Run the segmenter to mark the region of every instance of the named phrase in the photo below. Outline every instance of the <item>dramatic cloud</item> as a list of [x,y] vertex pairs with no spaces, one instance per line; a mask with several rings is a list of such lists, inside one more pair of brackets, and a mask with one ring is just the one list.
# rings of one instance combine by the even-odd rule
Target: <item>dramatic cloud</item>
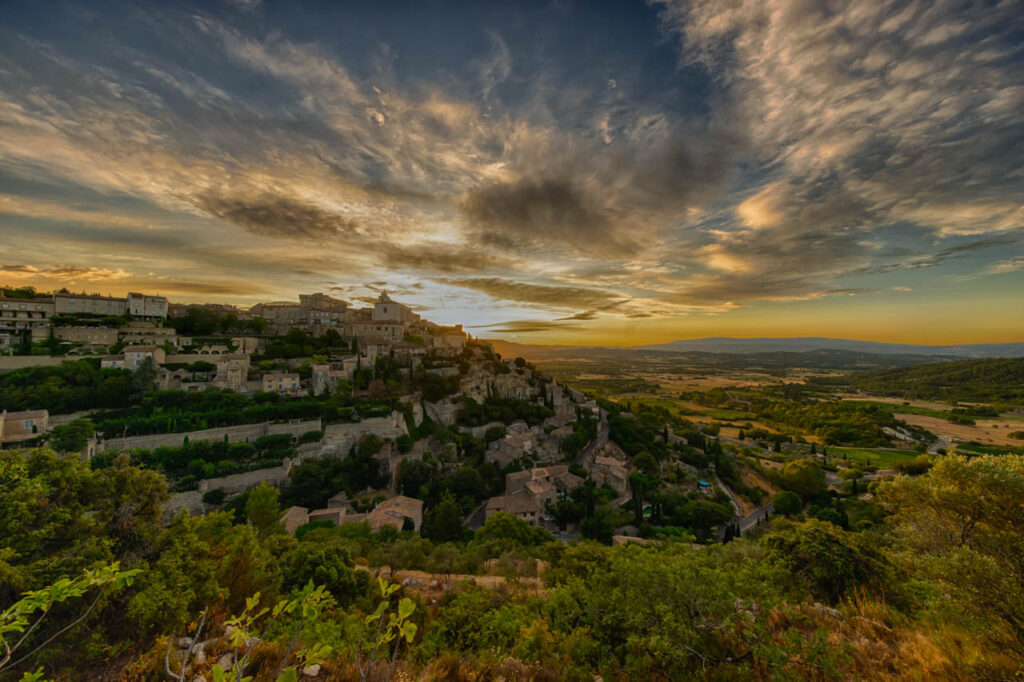
[[[682,34],[686,59],[705,64],[740,104],[731,110],[744,112],[747,128],[765,160],[780,167],[780,172],[795,189],[831,176],[858,203],[869,209],[877,220],[909,220],[943,234],[975,233],[1024,227],[1019,162],[1024,140],[1018,113],[1024,105],[1024,83],[1018,63],[1019,51],[1020,7],[1011,2],[988,4],[951,2],[927,4],[890,0],[864,0],[842,3],[746,0],[663,2],[665,21]],[[802,197],[805,205],[832,197],[831,193]],[[784,188],[768,205],[786,205]],[[757,203],[745,207],[759,214]]]
[[486,323],[531,318],[488,328],[518,334],[661,328],[687,334],[683,320],[777,315],[785,302],[827,299],[829,305],[903,290],[905,300],[942,296],[924,278],[971,288],[981,297],[1018,280],[1024,227],[1022,16],[1016,4],[893,0],[664,0],[619,7],[524,3],[432,8],[439,22],[331,3],[281,13],[259,2],[236,0],[225,5],[92,6],[41,20],[38,8],[0,4],[0,216],[11,280],[56,283],[61,279],[170,291],[191,299],[217,295],[252,304],[265,294],[288,299],[297,291],[352,291],[354,301],[384,287],[448,322]]
[[439,278],[437,281],[443,284],[471,289],[484,293],[495,298],[524,303],[530,303],[559,308],[605,308],[616,303],[617,296],[612,292],[580,287],[540,285],[506,280],[498,278]]
[[337,237],[341,238],[358,236],[359,232],[356,222],[333,212],[327,211],[314,205],[283,197],[268,195],[253,197],[204,195],[197,198],[197,205],[210,214],[256,233],[270,236],[321,239],[328,237]]
[[105,268],[82,266],[61,265],[47,268],[41,268],[30,265],[0,265],[0,274],[19,277],[36,276],[57,279],[73,283],[77,281],[112,280],[123,279],[129,276],[124,270],[113,270]]
[[545,180],[490,185],[470,192],[463,204],[463,210],[471,223],[482,228],[483,238],[492,245],[505,246],[517,244],[522,239],[527,241],[575,243],[584,251],[635,250],[635,244],[621,244],[613,233],[608,219],[595,200],[583,196],[580,190],[565,180]]

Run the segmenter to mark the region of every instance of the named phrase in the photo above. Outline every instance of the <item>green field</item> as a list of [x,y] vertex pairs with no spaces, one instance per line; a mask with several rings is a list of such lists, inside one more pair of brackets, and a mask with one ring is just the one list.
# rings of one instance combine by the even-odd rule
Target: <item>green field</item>
[[681,406],[680,401],[670,398],[638,397],[628,396],[618,400],[624,404],[630,405],[641,404],[651,407],[658,407],[668,409],[670,413],[683,417],[690,416],[703,416],[711,419],[727,421],[742,420],[751,420],[755,418],[753,414],[743,411],[709,407],[702,409],[695,409],[690,406]]
[[956,454],[971,456],[982,455],[1007,455],[1005,454],[1019,455],[1024,454],[1024,446],[1012,446],[985,444],[974,442],[956,444],[954,450]]
[[828,446],[829,460],[845,457],[850,460],[884,469],[893,468],[897,462],[911,460],[922,454],[911,450],[836,447]]
[[954,414],[950,411],[945,411],[922,407],[909,405],[896,404],[878,401],[864,400],[848,400],[844,402],[847,402],[868,405],[872,405],[889,412],[896,413],[912,414],[937,418],[947,420]]

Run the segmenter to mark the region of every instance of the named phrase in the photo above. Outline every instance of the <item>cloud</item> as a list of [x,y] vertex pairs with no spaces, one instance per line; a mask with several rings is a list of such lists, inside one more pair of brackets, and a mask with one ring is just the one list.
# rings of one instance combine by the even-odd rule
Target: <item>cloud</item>
[[508,267],[514,264],[514,260],[491,252],[471,249],[464,246],[439,243],[427,243],[414,245],[394,244],[381,244],[380,249],[386,266],[393,269],[413,268],[421,271],[445,273],[468,272],[481,272],[496,267]]
[[994,247],[1011,245],[1017,243],[1018,239],[1001,237],[977,240],[945,248],[933,254],[909,259],[904,259],[899,262],[868,268],[857,274],[875,274],[898,270],[914,270],[934,267],[955,259],[963,258],[975,252]]
[[578,328],[574,325],[568,324],[564,322],[543,320],[517,320],[488,325],[480,325],[472,328],[487,329],[489,333],[506,334],[530,334],[557,331],[563,331]]
[[313,204],[286,197],[267,195],[251,197],[213,194],[209,193],[196,197],[197,206],[215,217],[237,225],[257,234],[278,237],[321,239],[328,237],[349,237],[358,236],[360,232],[356,222],[335,212],[324,209]]
[[543,285],[512,281],[493,277],[480,278],[438,278],[437,281],[442,284],[470,289],[484,293],[494,298],[557,308],[577,308],[581,307],[596,308],[607,307],[622,297],[612,292],[583,287]]
[[512,60],[511,53],[505,41],[495,31],[488,31],[487,34],[493,46],[493,53],[486,59],[479,63],[479,76],[482,92],[482,98],[486,101],[490,98],[496,86],[509,77],[512,69]]
[[1024,269],[1024,257],[1016,257],[1010,259],[1004,260],[991,265],[987,268],[987,272],[994,274],[1001,274]]
[[86,266],[61,265],[46,267],[38,267],[30,265],[19,264],[15,265],[0,265],[0,274],[4,275],[27,276],[34,276],[57,279],[71,283],[82,280],[87,281],[124,279],[130,275],[125,270]]
[[[663,23],[681,34],[685,62],[703,65],[729,95],[729,116],[739,113],[762,160],[776,170],[772,173],[797,188],[829,177],[873,216],[873,223],[911,221],[943,235],[1003,231],[1024,225],[1017,168],[1024,145],[1017,112],[1024,106],[1024,91],[1013,45],[1019,10],[1013,3],[966,5],[959,3],[913,4],[898,0],[855,0],[837,5],[815,0],[795,4],[784,0],[665,0],[660,3]],[[746,224],[767,219],[777,224],[776,197],[770,183],[739,209]],[[814,204],[831,195],[803,194],[803,203]]]
[[[252,15],[210,7],[189,13],[161,7],[130,15],[107,35],[80,30],[74,42],[53,34],[3,29],[0,77],[0,221],[13,253],[39,244],[38,263],[70,262],[197,283],[211,267],[239,280],[273,281],[276,292],[335,284],[358,290],[365,281],[402,282],[412,277],[460,288],[459,304],[502,301],[545,309],[564,323],[722,313],[753,303],[860,294],[873,284],[853,288],[842,278],[970,261],[978,273],[1010,272],[1018,266],[990,246],[1006,245],[1024,225],[1019,114],[1024,102],[1011,5],[919,5],[887,0],[854,0],[836,5],[816,0],[666,0],[657,4],[664,26],[681,37],[681,69],[653,85],[618,66],[654,48],[628,45],[598,48],[608,62],[566,75],[556,49],[539,60],[515,26],[500,24],[480,52],[444,64],[445,49],[426,68],[395,68],[404,45],[380,46],[361,58],[334,37],[315,31],[263,30]],[[116,39],[125,30],[139,31],[130,43]]]
[[460,206],[466,218],[489,244],[501,246],[528,244],[535,242],[573,244],[585,252],[606,252],[616,250],[634,251],[636,246],[627,240],[623,241],[614,234],[610,222],[597,201],[584,195],[581,189],[568,180],[530,180],[511,183],[497,183],[478,188],[469,192]]
[[564,320],[587,321],[597,319],[598,315],[598,311],[592,310],[584,311],[565,317],[555,319],[560,320]]

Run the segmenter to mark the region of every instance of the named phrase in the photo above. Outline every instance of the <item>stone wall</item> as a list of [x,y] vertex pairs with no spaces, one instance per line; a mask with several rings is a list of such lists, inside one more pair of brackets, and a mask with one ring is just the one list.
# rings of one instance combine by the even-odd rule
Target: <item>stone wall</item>
[[126,449],[151,449],[163,446],[180,447],[186,435],[190,441],[214,441],[223,440],[226,434],[229,442],[250,442],[267,435],[288,434],[296,438],[307,432],[321,430],[321,419],[284,423],[261,423],[222,427],[190,432],[145,435],[122,438],[115,437],[106,439],[97,446],[97,452]]
[[364,435],[371,434],[383,438],[395,438],[408,433],[403,413],[394,410],[389,416],[365,419],[359,422],[327,425],[324,429],[325,439],[337,440],[354,439]]
[[12,371],[28,367],[39,366],[55,366],[59,365],[64,361],[75,361],[82,358],[74,357],[66,357],[60,356],[56,357],[46,356],[0,356],[0,373]]
[[281,466],[261,469],[215,478],[200,480],[198,487],[198,493],[203,494],[210,490],[223,489],[228,496],[238,494],[255,487],[265,482],[273,486],[280,488],[287,484],[289,474],[294,463],[290,458],[284,458]]

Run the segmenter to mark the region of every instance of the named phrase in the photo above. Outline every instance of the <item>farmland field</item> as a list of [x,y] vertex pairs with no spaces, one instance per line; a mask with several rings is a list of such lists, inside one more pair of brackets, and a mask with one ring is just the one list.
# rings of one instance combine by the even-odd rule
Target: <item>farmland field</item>
[[911,460],[922,454],[912,450],[877,449],[873,448],[862,448],[828,447],[829,458],[845,457],[852,461],[884,469],[892,469],[897,462]]

